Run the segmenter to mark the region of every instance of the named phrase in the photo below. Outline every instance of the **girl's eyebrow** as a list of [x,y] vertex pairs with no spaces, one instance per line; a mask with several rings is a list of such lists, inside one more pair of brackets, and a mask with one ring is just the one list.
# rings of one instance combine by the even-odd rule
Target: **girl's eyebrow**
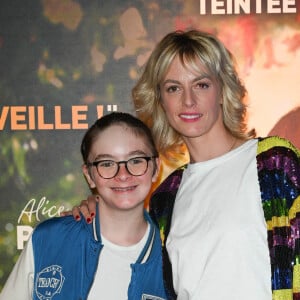
[[[116,160],[116,157],[110,154],[98,154],[94,159],[94,161],[105,160]],[[130,152],[125,155],[126,156],[130,157],[131,156],[148,156],[148,154],[141,150],[135,150]]]
[[98,154],[94,159],[94,161],[104,160],[109,159],[113,159],[113,156],[108,154]]
[[142,156],[147,155],[145,156],[149,155],[145,152],[141,150],[134,150],[136,151],[131,151],[128,155],[128,156],[139,155],[144,155]]

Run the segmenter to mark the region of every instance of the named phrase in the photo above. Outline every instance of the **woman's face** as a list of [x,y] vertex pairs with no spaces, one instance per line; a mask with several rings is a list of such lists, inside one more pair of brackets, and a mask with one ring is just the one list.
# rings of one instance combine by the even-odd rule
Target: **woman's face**
[[188,139],[208,135],[217,136],[218,132],[218,128],[224,128],[221,106],[222,100],[220,89],[216,79],[209,76],[200,62],[197,67],[202,72],[198,72],[190,67],[189,69],[183,65],[178,57],[176,56],[160,85],[162,105],[167,117],[169,124],[179,133],[180,133],[185,141]]
[[[101,205],[105,206],[110,209],[121,210],[130,210],[139,207],[143,207],[145,199],[150,190],[152,183],[157,177],[157,171],[153,176],[154,168],[154,160],[148,161],[148,168],[144,175],[138,176],[134,176],[129,173],[123,163],[119,165],[119,170],[115,177],[108,179],[102,178],[99,174],[95,166],[90,167],[90,172],[88,172],[88,168],[84,165],[83,170],[91,188],[96,188],[102,199]],[[126,161],[133,158],[140,157],[148,157],[152,155],[144,139],[133,133],[131,129],[123,125],[113,125],[99,133],[93,144],[88,158],[89,162],[108,160],[117,162],[122,161]],[[109,163],[105,162],[102,167],[108,167]]]

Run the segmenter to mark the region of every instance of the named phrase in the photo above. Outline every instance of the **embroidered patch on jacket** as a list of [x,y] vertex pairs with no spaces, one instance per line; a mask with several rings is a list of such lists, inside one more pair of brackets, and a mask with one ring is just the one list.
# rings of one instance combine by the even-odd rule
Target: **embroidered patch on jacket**
[[56,265],[52,265],[45,268],[40,272],[37,275],[36,281],[35,284],[35,292],[38,298],[42,300],[51,300],[53,296],[59,293],[60,293],[62,287],[64,282],[65,278],[62,273],[62,269],[60,266]]
[[144,295],[143,293],[142,298],[141,300],[166,300],[163,298],[151,295],[145,294]]

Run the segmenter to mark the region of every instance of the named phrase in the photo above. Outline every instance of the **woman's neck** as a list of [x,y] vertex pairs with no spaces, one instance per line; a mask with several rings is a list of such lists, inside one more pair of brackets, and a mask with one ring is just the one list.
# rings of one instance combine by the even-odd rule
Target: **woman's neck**
[[216,158],[225,154],[231,151],[241,145],[244,141],[233,136],[233,135],[226,131],[224,134],[221,134],[217,137],[212,137],[208,135],[203,136],[195,138],[190,138],[185,140],[186,145],[188,149],[190,157],[190,161],[191,163],[207,161]]

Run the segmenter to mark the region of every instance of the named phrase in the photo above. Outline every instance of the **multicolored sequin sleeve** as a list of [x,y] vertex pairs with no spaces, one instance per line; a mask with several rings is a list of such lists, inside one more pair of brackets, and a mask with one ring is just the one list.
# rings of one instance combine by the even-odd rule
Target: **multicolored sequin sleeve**
[[176,170],[169,175],[159,186],[152,195],[150,202],[149,209],[150,215],[159,228],[162,242],[163,271],[165,288],[167,292],[168,300],[173,300],[177,299],[177,297],[174,290],[172,276],[172,270],[165,244],[168,235],[170,230],[172,215],[176,194],[181,181],[183,170],[186,167],[184,166]]
[[262,203],[268,230],[268,240],[270,253],[272,272],[272,280],[273,300],[300,300],[300,154],[299,150],[288,141],[278,137],[267,137],[269,138],[260,139],[258,145],[257,160],[258,174],[261,192]]

